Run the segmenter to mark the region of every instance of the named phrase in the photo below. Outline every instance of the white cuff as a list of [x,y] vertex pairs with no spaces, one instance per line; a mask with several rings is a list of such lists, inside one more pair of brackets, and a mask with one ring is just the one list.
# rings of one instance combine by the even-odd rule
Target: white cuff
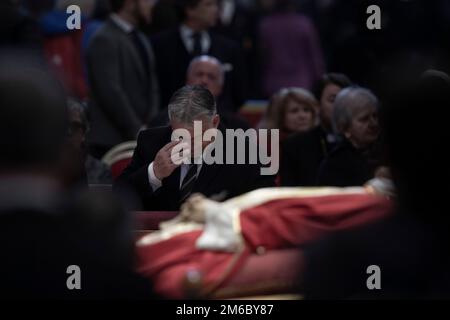
[[148,167],[148,177],[150,185],[153,191],[155,191],[162,186],[162,182],[156,177],[153,168],[153,161]]

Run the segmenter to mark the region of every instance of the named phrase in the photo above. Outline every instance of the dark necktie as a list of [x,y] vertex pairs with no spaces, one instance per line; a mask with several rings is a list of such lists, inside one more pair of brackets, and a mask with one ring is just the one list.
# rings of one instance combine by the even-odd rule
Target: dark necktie
[[180,189],[180,204],[184,202],[191,193],[194,185],[196,181],[197,169],[197,164],[191,164],[189,167],[188,171],[182,182]]
[[201,38],[201,34],[199,33],[195,33],[192,35],[193,43],[193,50],[192,52],[193,56],[198,56],[202,54]]
[[146,73],[148,73],[150,68],[149,63],[149,56],[146,48],[144,44],[142,39],[140,38],[137,30],[134,30],[130,33],[133,40],[135,46],[138,51],[140,57],[143,64],[146,69]]

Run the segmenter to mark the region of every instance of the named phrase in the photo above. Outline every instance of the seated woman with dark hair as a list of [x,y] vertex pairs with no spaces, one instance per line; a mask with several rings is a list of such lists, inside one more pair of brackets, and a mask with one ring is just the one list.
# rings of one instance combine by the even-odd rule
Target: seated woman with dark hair
[[333,123],[335,130],[342,139],[333,151],[325,158],[320,167],[317,180],[317,184],[323,186],[358,186],[362,185],[374,177],[376,169],[380,166],[379,130],[377,114],[378,112],[378,100],[370,90],[359,87],[350,87],[341,91],[336,98],[334,105],[333,119]]

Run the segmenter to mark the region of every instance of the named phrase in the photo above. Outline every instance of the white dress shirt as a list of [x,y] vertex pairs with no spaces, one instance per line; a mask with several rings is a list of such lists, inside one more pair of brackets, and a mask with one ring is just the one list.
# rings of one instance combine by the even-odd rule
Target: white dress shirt
[[[189,53],[192,53],[194,46],[193,33],[194,35],[195,31],[183,24],[180,27],[180,33],[181,37],[186,49]],[[202,54],[206,54],[209,50],[211,45],[211,40],[209,35],[207,31],[202,31],[200,32],[201,38],[200,43],[201,41]]]
[[[149,182],[151,187],[153,191],[155,191],[162,186],[162,181],[157,178],[154,172],[153,165],[153,161],[148,167],[148,172]],[[181,164],[180,167],[180,179],[179,186],[181,189],[182,182],[188,171],[190,166],[189,164]],[[197,164],[197,172],[196,176],[198,177],[199,174],[202,166],[202,164]]]
[[222,0],[221,3],[221,8],[220,13],[221,11],[220,17],[221,23],[226,26],[230,25],[234,16],[236,9],[236,5],[234,0]]
[[[150,185],[153,191],[155,191],[162,186],[162,181],[157,178],[154,172],[154,171],[153,167],[154,163],[153,160],[149,165],[147,170],[148,172],[148,177]],[[189,170],[190,164],[181,164],[180,167],[180,176],[179,187],[181,187],[184,178]],[[197,178],[202,168],[201,158],[203,158],[200,156],[193,160],[193,163],[200,163],[198,164],[197,165]],[[213,149],[214,143],[215,142],[212,142],[206,146],[203,151],[203,154],[208,151],[208,153],[212,147]]]
[[134,26],[129,23],[116,14],[111,14],[111,18],[116,25],[126,33],[130,33],[134,30]]

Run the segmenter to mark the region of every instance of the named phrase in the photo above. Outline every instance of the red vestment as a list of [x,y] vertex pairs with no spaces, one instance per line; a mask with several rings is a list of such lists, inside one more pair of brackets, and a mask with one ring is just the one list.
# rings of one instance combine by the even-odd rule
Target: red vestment
[[[344,230],[370,223],[387,216],[392,212],[392,203],[384,197],[361,193],[336,194],[275,199],[242,210],[239,216],[241,233],[244,240],[244,247],[238,252],[233,253],[196,249],[196,242],[203,230],[197,230],[179,234],[174,236],[169,239],[147,245],[137,245],[138,264],[137,268],[138,272],[147,277],[153,282],[156,293],[171,298],[183,298],[185,293],[183,287],[186,274],[190,269],[194,269],[202,273],[202,288],[205,295],[213,295],[216,290],[224,287],[236,273],[243,264],[253,255],[280,249],[297,248],[301,251],[303,246],[323,236],[335,231]],[[292,266],[300,270],[302,266]]]

